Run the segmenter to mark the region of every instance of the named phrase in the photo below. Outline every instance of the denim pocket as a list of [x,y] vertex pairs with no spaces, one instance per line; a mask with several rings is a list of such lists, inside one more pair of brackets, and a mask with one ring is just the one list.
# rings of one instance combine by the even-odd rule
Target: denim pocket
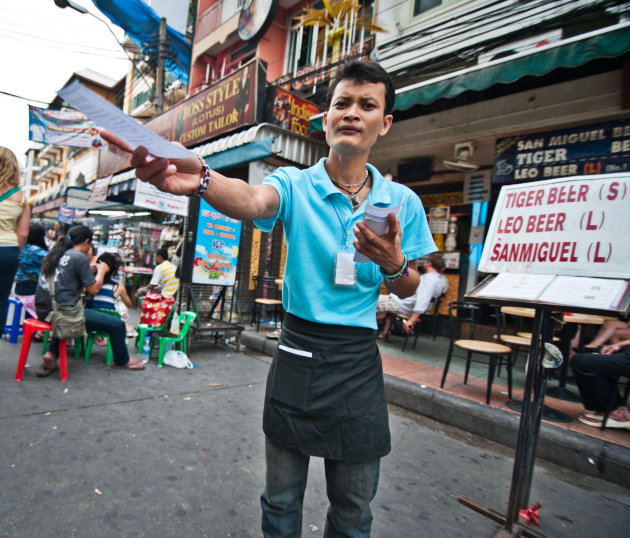
[[274,363],[273,375],[271,385],[270,400],[285,406],[301,411],[307,411],[309,402],[309,388],[312,380],[313,370],[313,358],[311,352],[295,349],[280,345],[278,348]]

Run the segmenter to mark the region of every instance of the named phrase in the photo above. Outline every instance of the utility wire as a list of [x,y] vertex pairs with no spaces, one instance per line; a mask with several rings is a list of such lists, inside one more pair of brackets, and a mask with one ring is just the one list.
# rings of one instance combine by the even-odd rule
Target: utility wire
[[12,93],[0,90],[0,94],[28,101],[31,101],[48,105],[50,103],[36,99],[32,99],[14,94]]

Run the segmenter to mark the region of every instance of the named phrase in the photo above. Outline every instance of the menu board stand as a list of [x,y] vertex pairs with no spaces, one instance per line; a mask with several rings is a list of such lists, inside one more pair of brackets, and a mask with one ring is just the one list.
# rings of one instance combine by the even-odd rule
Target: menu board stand
[[[527,362],[522,408],[513,468],[507,511],[504,515],[465,496],[459,496],[459,502],[502,524],[502,528],[495,536],[499,538],[522,536],[538,538],[545,536],[532,528],[519,522],[519,512],[528,506],[545,395],[546,373],[543,365],[544,341],[551,341],[552,324],[551,313],[569,311],[597,315],[609,315],[622,318],[627,316],[630,309],[630,288],[627,281],[616,281],[626,285],[622,290],[622,295],[615,305],[608,308],[570,304],[564,304],[524,298],[526,294],[514,287],[514,297],[510,297],[509,288],[501,284],[501,280],[507,281],[514,280],[517,276],[501,273],[488,277],[466,294],[465,299],[469,301],[504,306],[510,306],[534,309],[533,331],[529,356]],[[557,277],[553,275],[522,275],[543,278],[550,280],[545,286],[548,291]],[[589,279],[588,282],[600,280],[603,287],[612,283],[608,279]],[[574,283],[583,282],[579,277],[575,277]],[[574,288],[575,294],[579,295],[579,288]],[[492,296],[494,289],[499,296]],[[533,292],[528,288],[527,293]]]

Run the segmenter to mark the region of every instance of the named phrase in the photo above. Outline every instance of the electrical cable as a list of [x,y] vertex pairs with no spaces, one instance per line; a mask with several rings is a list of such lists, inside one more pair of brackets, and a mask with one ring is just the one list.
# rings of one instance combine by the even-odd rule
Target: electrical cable
[[44,104],[48,105],[49,103],[37,99],[33,99],[22,96],[17,95],[12,93],[1,90],[0,89],[0,94],[15,98],[21,99],[26,101],[30,101]]

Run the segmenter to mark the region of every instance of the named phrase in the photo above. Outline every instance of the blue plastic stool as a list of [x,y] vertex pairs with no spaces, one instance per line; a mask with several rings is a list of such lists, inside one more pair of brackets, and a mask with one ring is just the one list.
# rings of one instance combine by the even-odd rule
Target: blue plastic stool
[[[9,297],[7,301],[7,322],[4,328],[4,334],[9,334],[9,344],[17,344],[19,336],[23,335],[22,320],[23,305],[19,300],[14,297]],[[12,304],[13,306],[13,313],[10,324],[8,323],[9,315],[9,310]]]

